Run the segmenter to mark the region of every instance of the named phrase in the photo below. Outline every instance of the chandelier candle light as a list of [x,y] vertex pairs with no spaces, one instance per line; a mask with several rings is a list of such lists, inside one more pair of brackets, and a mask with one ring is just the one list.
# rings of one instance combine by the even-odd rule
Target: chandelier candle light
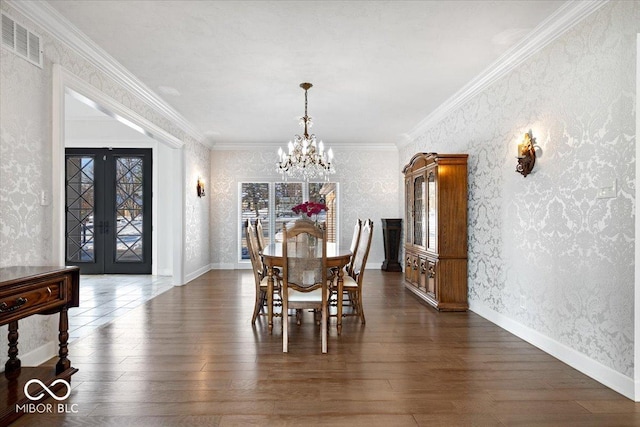
[[278,152],[279,160],[277,163],[277,169],[283,176],[286,181],[287,177],[302,179],[308,182],[311,178],[323,178],[328,182],[329,175],[336,172],[332,164],[333,156],[333,152],[330,147],[325,153],[323,141],[317,142],[314,134],[309,135],[308,130],[312,125],[312,120],[307,113],[307,92],[312,87],[312,83],[301,83],[300,86],[305,92],[305,112],[304,116],[300,118],[300,125],[304,127],[304,135],[295,135],[295,142],[289,141],[288,146],[288,151],[286,154],[280,146]]

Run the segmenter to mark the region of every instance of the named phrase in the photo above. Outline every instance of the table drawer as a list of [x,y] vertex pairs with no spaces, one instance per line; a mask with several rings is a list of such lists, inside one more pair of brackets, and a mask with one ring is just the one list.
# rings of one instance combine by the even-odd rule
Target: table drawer
[[61,278],[52,280],[38,282],[24,285],[11,289],[3,289],[0,293],[0,323],[5,323],[15,319],[20,318],[30,314],[43,312],[63,305],[67,300],[67,295],[69,287],[67,278]]

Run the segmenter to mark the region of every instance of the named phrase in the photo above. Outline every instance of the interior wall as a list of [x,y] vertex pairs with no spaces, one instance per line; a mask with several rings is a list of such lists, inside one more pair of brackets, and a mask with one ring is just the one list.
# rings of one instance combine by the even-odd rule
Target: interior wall
[[[380,268],[384,257],[383,239],[381,229],[381,218],[400,218],[398,154],[394,146],[386,149],[364,150],[346,149],[334,146],[336,174],[331,176],[331,181],[339,182],[339,240],[341,246],[348,247],[351,241],[354,225],[357,218],[372,218],[374,225],[374,234],[366,268]],[[266,148],[262,150],[245,151],[237,150],[212,151],[211,160],[212,182],[210,188],[212,203],[211,230],[212,230],[211,249],[213,268],[238,268],[239,207],[238,192],[238,183],[247,181],[278,182],[282,181],[281,175],[276,172],[277,148]]]
[[[640,336],[640,249],[636,244],[635,251],[635,272],[634,325],[634,367],[640,364]],[[636,110],[636,136],[640,128],[640,31],[637,35],[636,48],[636,98],[635,102]],[[634,399],[636,402],[640,401],[640,369],[634,369],[635,389],[635,394]],[[637,242],[640,236],[640,216],[635,215],[635,241]],[[636,180],[640,173],[640,163],[636,161],[635,168]],[[636,201],[640,196],[640,187],[636,182],[635,191]],[[637,160],[640,155],[640,147],[636,142],[635,155]]]
[[154,174],[156,177],[154,184],[158,187],[154,191],[156,202],[155,206],[154,204],[156,221],[154,225],[154,233],[157,243],[154,247],[157,255],[154,259],[156,268],[154,274],[165,276],[170,276],[174,274],[173,246],[174,248],[173,233],[167,231],[172,229],[175,222],[174,214],[174,209],[172,209],[172,202],[173,198],[171,198],[173,175],[166,172],[172,170],[173,159],[177,150],[168,147],[162,144],[157,144],[156,152],[157,154],[154,166]]
[[[0,49],[0,105],[2,112],[0,119],[0,267],[12,265],[44,265],[57,263],[54,254],[52,222],[53,210],[52,203],[41,205],[41,194],[52,195],[52,122],[53,64],[59,64],[76,76],[185,143],[184,151],[195,152],[206,150],[195,137],[188,135],[168,119],[97,69],[76,52],[66,46],[5,2],[0,0],[0,9],[40,36],[43,50],[43,69],[35,66],[5,49]],[[22,356],[47,346],[42,357],[49,358],[55,350],[53,342],[57,336],[56,320],[51,316],[36,316],[20,322],[20,352]],[[201,214],[186,224],[184,235],[198,234],[208,236],[209,230],[208,216],[203,222]],[[201,259],[206,259],[205,266],[209,263],[209,245],[200,245],[203,254],[199,254],[195,263],[188,264],[185,275],[189,273],[188,268],[197,269]],[[38,364],[43,361],[23,357],[23,365]],[[192,188],[184,172],[179,180],[185,187]],[[186,239],[184,243],[187,252],[194,243]],[[184,163],[187,167],[195,163],[190,160]],[[6,334],[6,327],[2,327],[0,335]]]
[[[636,34],[640,29],[640,2],[615,1],[607,4],[466,104],[420,135],[400,152],[400,165],[405,164],[416,151],[469,152],[469,297],[471,309],[510,328],[541,347],[627,395],[634,373],[634,258],[635,174],[635,68]],[[537,141],[539,155],[533,173],[525,178],[516,173],[516,146],[530,129]],[[598,198],[598,191],[615,183],[617,192],[615,198]]]
[[[185,175],[185,205],[184,218],[185,230],[184,255],[185,281],[187,282],[210,270],[211,266],[211,235],[210,212],[211,198],[208,193],[211,171],[211,153],[209,149],[199,144],[191,144],[184,147]],[[205,182],[205,197],[199,198],[196,191],[197,181],[199,177]]]

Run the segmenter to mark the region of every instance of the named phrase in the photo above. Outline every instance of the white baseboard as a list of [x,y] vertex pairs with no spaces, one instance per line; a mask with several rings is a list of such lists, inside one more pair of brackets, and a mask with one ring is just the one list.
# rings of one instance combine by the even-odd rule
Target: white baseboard
[[212,269],[212,264],[208,264],[200,268],[195,271],[190,273],[185,276],[185,284],[186,284],[200,276],[206,273]]
[[172,276],[173,274],[173,270],[170,268],[161,269],[159,268],[156,273],[157,276]]
[[634,379],[626,376],[551,338],[538,332],[479,303],[470,301],[470,310],[542,350],[597,381],[634,401],[635,391],[635,384]]
[[379,258],[374,257],[366,259],[368,260],[365,266],[365,270],[368,269],[379,269],[382,265],[384,261],[384,258]]
[[[19,354],[19,358],[21,362],[21,366],[26,367],[36,367],[44,363],[53,357],[57,356],[58,344],[57,339],[56,341],[50,341],[31,351],[23,354]],[[2,366],[2,371],[4,371],[4,363]]]
[[215,263],[211,264],[211,269],[216,270],[231,270],[236,269],[236,264],[232,263]]

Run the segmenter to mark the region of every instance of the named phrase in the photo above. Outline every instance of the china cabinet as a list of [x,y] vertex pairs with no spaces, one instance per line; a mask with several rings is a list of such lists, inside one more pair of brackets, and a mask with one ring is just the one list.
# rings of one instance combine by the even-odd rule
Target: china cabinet
[[405,212],[406,224],[404,250],[405,287],[440,311],[463,311],[468,309],[467,290],[467,154],[417,153],[403,169],[405,177]]

